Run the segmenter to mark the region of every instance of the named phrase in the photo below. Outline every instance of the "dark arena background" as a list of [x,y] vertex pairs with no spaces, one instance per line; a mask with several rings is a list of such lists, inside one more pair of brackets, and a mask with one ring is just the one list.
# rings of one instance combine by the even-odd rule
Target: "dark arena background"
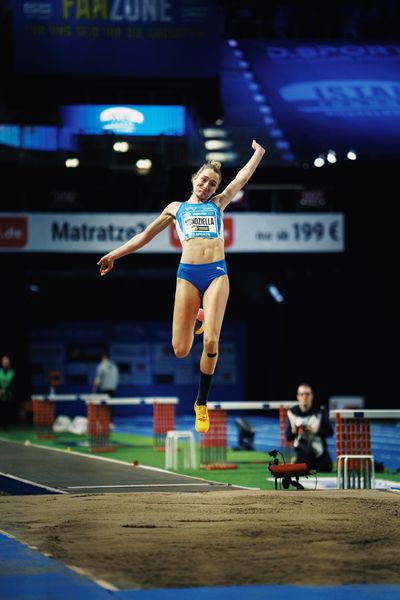
[[[15,374],[10,401],[0,400],[0,551],[2,559],[0,598],[34,600],[73,598],[218,598],[281,599],[291,592],[309,598],[400,599],[400,451],[398,389],[400,345],[398,276],[398,183],[400,163],[400,4],[394,0],[340,0],[328,3],[311,0],[52,0],[35,2],[0,0],[0,237],[1,285],[0,356],[8,357]],[[207,435],[195,432],[193,405],[197,392],[202,335],[196,335],[190,355],[178,361],[171,346],[172,317],[181,244],[173,228],[164,231],[140,251],[118,260],[108,277],[99,277],[98,259],[144,229],[171,201],[186,201],[192,193],[191,177],[206,160],[222,163],[222,190],[251,157],[253,138],[267,150],[258,168],[224,213],[224,231],[230,293],[221,335],[219,359],[209,397],[211,426]],[[333,466],[331,473],[300,472],[274,477],[269,467],[293,462],[293,446],[284,436],[288,409],[296,404],[296,388],[304,381],[313,388],[316,405],[326,407],[334,434],[327,440]],[[113,399],[92,392],[97,366],[104,351],[119,366],[119,384]]]

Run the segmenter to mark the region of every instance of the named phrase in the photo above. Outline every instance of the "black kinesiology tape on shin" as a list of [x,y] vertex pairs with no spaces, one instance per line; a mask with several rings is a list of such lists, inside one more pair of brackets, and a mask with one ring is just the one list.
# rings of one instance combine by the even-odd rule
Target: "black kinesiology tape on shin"
[[196,401],[197,405],[206,405],[209,391],[211,383],[213,376],[212,374],[206,374],[200,371],[200,379],[198,392]]

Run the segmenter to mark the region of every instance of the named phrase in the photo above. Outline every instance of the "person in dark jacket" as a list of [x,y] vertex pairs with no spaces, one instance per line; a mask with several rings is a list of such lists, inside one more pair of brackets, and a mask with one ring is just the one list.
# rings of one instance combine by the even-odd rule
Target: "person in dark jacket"
[[295,454],[294,463],[307,463],[310,469],[314,469],[318,472],[332,472],[332,461],[327,446],[326,438],[333,436],[334,432],[332,425],[329,419],[329,415],[324,406],[318,407],[314,406],[314,394],[311,386],[306,383],[301,383],[297,389],[297,397],[298,405],[288,410],[287,417],[287,424],[285,432],[285,436],[288,441],[293,441],[293,446]]
[[0,423],[5,431],[7,431],[13,416],[14,411],[15,393],[15,371],[11,366],[11,362],[9,356],[5,355],[1,357],[0,366]]

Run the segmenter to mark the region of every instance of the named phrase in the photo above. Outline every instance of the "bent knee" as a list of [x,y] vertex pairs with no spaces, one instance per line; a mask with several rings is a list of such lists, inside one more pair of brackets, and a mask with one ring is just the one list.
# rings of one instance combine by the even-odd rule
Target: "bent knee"
[[174,353],[177,358],[185,358],[189,353],[191,348],[191,344],[189,345],[180,343],[174,344],[173,342],[173,347]]

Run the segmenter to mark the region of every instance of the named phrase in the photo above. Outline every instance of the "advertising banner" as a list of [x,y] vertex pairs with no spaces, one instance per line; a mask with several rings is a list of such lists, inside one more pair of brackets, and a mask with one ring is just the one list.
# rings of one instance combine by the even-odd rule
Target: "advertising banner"
[[[0,213],[0,252],[83,253],[104,254],[126,242],[135,235],[141,232],[157,217],[159,213],[117,213],[113,214],[93,213],[29,213],[19,214]],[[278,252],[343,252],[345,247],[344,230],[344,215],[340,213],[229,213],[224,218],[225,245],[227,252]],[[180,252],[181,245],[174,227],[171,225],[154,238],[151,242],[139,251],[145,253],[166,253]]]
[[13,4],[13,47],[16,72],[50,75],[85,75],[108,76],[161,77],[216,77],[218,67],[217,50],[221,32],[218,5],[212,0],[45,0],[35,2],[16,0]]
[[265,43],[257,41],[245,40],[241,45],[260,82],[277,123],[294,147],[295,153],[299,156],[311,148],[317,153],[326,153],[330,149],[344,153],[353,149],[361,159],[363,155],[374,156],[377,161],[393,156],[398,161],[398,142],[400,134],[400,44],[374,44],[299,42]]

